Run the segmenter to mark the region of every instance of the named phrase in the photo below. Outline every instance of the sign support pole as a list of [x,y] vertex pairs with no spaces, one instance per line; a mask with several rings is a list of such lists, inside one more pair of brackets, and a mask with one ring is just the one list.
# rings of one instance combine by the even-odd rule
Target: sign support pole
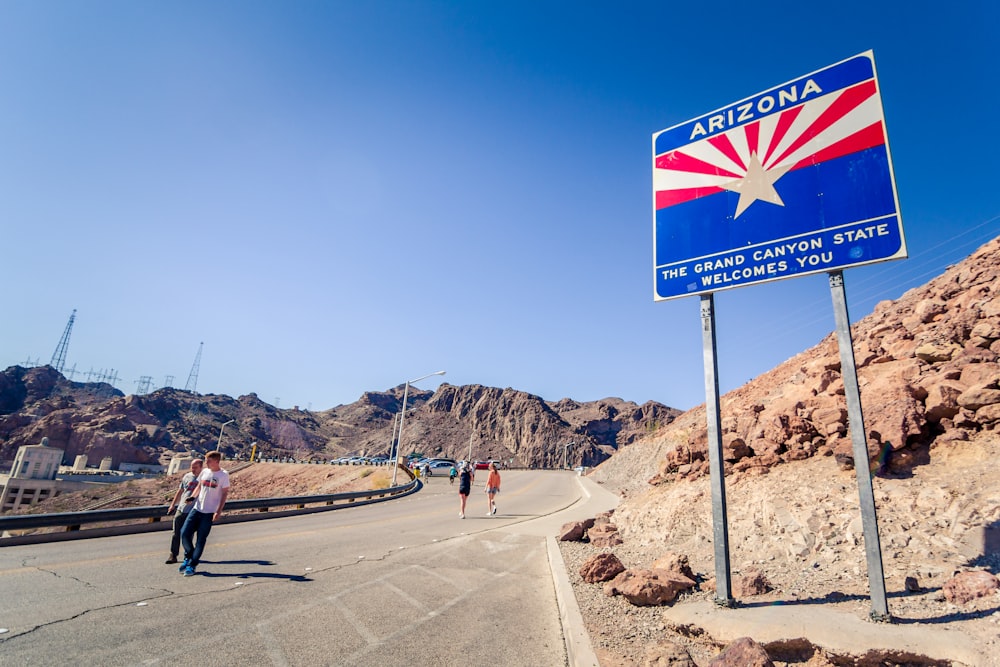
[[878,622],[891,622],[887,603],[876,512],[864,421],[857,376],[843,274],[840,270],[829,272],[829,278],[836,322],[836,331],[841,361],[841,369],[847,403],[849,424],[859,495],[872,608],[870,614],[871,619]]
[[732,608],[737,605],[731,594],[731,583],[729,545],[722,446],[716,337],[713,292],[701,295],[701,313],[706,399],[706,413],[712,499],[714,556],[716,579],[716,592],[715,603],[719,606]]

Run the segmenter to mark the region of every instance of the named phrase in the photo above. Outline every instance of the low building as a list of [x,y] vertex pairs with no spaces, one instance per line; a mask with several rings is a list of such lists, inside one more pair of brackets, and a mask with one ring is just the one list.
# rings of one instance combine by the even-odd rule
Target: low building
[[164,467],[160,465],[122,463],[120,472],[111,469],[112,457],[104,457],[98,470],[87,468],[87,455],[77,456],[72,468],[65,466],[60,470],[65,451],[48,446],[48,439],[43,437],[41,445],[20,446],[8,475],[0,475],[0,512],[13,511],[25,506],[33,505],[66,492],[85,490],[95,484],[119,483],[140,477],[151,477],[161,473]]
[[0,495],[0,511],[15,510],[24,505],[33,505],[43,500],[58,494],[59,485],[56,476],[64,454],[63,450],[48,446],[48,438],[43,438],[41,444],[23,446],[19,448],[7,480]]

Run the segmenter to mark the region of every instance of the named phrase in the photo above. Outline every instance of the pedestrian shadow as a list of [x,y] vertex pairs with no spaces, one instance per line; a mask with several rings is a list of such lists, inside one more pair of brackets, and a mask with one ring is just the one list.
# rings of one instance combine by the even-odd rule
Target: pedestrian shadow
[[282,579],[297,582],[310,582],[314,580],[304,575],[296,575],[268,572],[250,572],[230,573],[198,572],[198,576],[209,578],[259,579]]
[[274,561],[260,560],[227,560],[217,561],[202,559],[198,562],[202,564],[236,565],[248,565],[271,566],[275,565]]
[[[308,582],[313,580],[303,575],[294,575],[271,572],[244,572],[228,573],[199,571],[198,575],[211,578],[263,579],[284,579],[299,582]],[[206,560],[201,560],[199,565],[225,565],[248,566],[275,566],[276,562],[265,560],[222,560],[218,561]]]

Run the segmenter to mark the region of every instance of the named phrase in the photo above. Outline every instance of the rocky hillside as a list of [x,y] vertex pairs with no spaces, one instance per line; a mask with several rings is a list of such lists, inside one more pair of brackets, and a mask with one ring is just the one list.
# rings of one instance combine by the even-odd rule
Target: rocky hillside
[[[996,238],[925,286],[908,291],[898,300],[879,303],[872,314],[853,325],[852,329],[871,465],[884,474],[905,474],[929,460],[934,449],[969,440],[976,433],[997,428],[1000,419],[1000,240]],[[853,467],[839,352],[833,333],[822,342],[720,398],[726,472],[737,479],[783,463],[830,455],[844,469]],[[693,479],[708,474],[707,439],[704,405],[684,413],[668,427],[604,465],[594,474],[625,479],[629,493],[680,479]],[[615,468],[624,468],[629,474],[621,475]]]
[[[51,446],[66,450],[64,463],[72,463],[77,454],[86,454],[92,465],[109,456],[113,462],[164,463],[177,451],[206,452],[216,447],[221,426],[226,423],[221,447],[229,457],[247,456],[255,442],[261,455],[307,460],[332,458],[349,454],[388,454],[397,416],[402,411],[402,386],[383,392],[366,392],[356,402],[323,411],[281,410],[258,399],[255,394],[234,398],[223,395],[201,395],[168,387],[143,396],[125,395],[106,384],[70,382],[50,366],[26,369],[15,365],[0,374],[0,461],[11,461],[20,445],[37,444],[46,436]],[[433,393],[410,388],[402,451],[466,458],[493,458],[513,461],[515,465],[549,467],[564,464],[594,466],[643,434],[657,431],[674,419],[678,411],[652,401],[641,406],[615,398],[585,403],[564,399],[553,404],[526,392],[473,385],[459,387],[443,384]]]
[[[864,620],[871,609],[856,478],[848,433],[838,350],[833,336],[721,398],[730,552],[736,597],[748,608],[794,607],[797,640],[773,643],[769,651],[775,664],[955,664],[998,665],[1000,598],[994,593],[957,599],[953,587],[957,573],[981,575],[988,582],[1000,571],[1000,479],[992,471],[1000,451],[1000,240],[994,240],[937,278],[891,302],[884,302],[852,327],[868,441],[876,504],[890,615],[913,634],[928,635],[943,630],[954,632],[935,659],[865,654],[864,641],[851,642],[846,629],[840,642],[850,655],[807,643],[824,627],[848,615]],[[704,406],[687,412],[653,436],[641,439],[593,470],[592,478],[624,496],[612,519],[624,541],[611,549],[627,568],[645,568],[669,554],[688,562],[699,586],[672,604],[669,614],[661,607],[637,608],[578,578],[573,582],[603,665],[661,664],[642,651],[660,642],[693,659],[669,664],[709,664],[723,646],[693,610],[713,598],[714,538]],[[760,642],[783,631],[762,622],[749,631]],[[793,642],[807,649],[799,660],[786,657]],[[969,647],[982,658],[971,661],[956,656]],[[599,550],[577,546],[580,562]]]

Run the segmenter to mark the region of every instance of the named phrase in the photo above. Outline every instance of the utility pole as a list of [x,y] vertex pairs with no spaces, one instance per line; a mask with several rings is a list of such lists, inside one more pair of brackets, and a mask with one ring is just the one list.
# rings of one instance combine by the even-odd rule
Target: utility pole
[[50,364],[58,372],[62,373],[65,363],[71,332],[75,318],[76,308],[72,312],[62,336],[52,357]]

